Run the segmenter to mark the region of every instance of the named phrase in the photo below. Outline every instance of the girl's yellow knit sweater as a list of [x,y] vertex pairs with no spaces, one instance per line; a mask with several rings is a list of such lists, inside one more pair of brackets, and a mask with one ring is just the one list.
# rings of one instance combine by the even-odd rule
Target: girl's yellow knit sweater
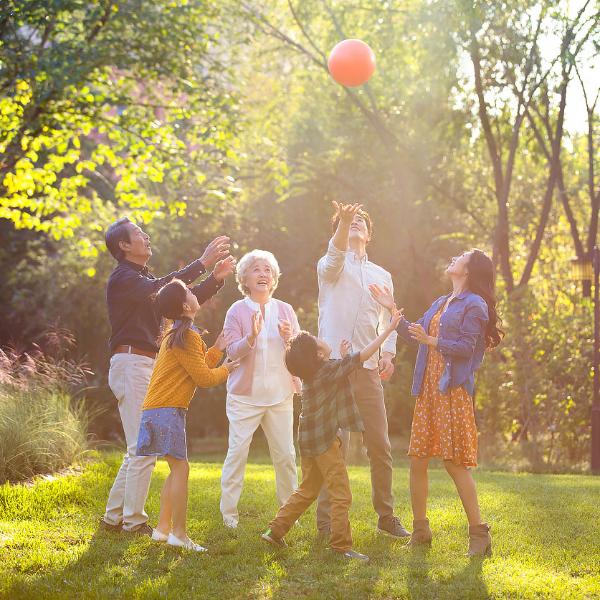
[[226,381],[228,376],[228,370],[224,366],[216,367],[224,354],[216,347],[207,348],[199,333],[191,329],[185,333],[185,348],[173,347],[169,348],[167,344],[170,336],[166,337],[161,344],[142,409],[174,407],[187,409],[197,387],[207,388],[216,386]]

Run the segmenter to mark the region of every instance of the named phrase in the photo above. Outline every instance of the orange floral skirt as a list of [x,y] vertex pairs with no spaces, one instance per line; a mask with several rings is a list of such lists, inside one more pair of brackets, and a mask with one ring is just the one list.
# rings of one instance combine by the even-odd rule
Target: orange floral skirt
[[[408,455],[423,458],[438,457],[466,467],[477,467],[477,432],[472,398],[463,387],[453,388],[443,395],[439,390],[439,382],[445,367],[444,358],[436,348],[430,347],[422,390],[417,398],[413,417]],[[438,336],[440,312],[432,318],[428,335]]]

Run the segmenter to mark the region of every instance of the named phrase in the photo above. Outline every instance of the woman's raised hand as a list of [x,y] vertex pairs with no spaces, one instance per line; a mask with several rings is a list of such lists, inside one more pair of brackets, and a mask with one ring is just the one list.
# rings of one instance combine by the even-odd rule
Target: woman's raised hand
[[252,332],[254,337],[258,337],[262,329],[263,323],[263,318],[260,310],[254,313],[252,321],[252,326],[253,328]]
[[437,346],[437,337],[429,336],[425,330],[422,325],[416,323],[412,323],[408,326],[408,330],[412,338],[419,343],[433,346]]
[[287,320],[281,319],[278,323],[279,332],[284,341],[287,343],[290,339],[292,335],[292,328],[291,323]]
[[262,328],[263,324],[263,318],[260,309],[253,314],[252,319],[252,331],[248,338],[248,342],[250,346],[254,346],[254,344]]
[[393,295],[391,291],[387,286],[383,286],[383,288],[376,284],[370,284],[368,287],[371,294],[376,301],[385,308],[387,308],[391,313],[395,308],[395,303]]

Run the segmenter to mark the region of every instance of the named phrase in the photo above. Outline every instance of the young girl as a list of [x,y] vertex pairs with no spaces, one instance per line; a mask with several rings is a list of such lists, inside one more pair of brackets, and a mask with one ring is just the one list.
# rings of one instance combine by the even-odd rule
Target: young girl
[[[477,465],[477,432],[473,406],[474,374],[481,364],[486,350],[500,344],[503,334],[498,325],[494,287],[494,269],[491,259],[480,250],[473,249],[451,260],[445,272],[452,283],[452,292],[437,299],[418,322],[410,323],[403,319],[398,326],[399,336],[408,341],[417,341],[419,345],[413,380],[412,392],[417,398],[414,413],[408,454],[411,458],[410,487],[414,521],[410,545],[431,544],[432,534],[426,514],[428,490],[428,464],[431,457],[443,458],[445,467],[454,482],[466,513],[469,525],[469,556],[491,554],[491,538],[488,524],[482,523],[475,484],[470,469]],[[388,289],[383,290],[375,285],[370,287],[373,296],[383,305],[391,309],[395,307],[393,296]]]
[[164,456],[171,469],[162,489],[159,521],[151,536],[153,540],[201,552],[207,550],[187,537],[186,528],[189,466],[187,458],[185,423],[187,409],[197,387],[213,387],[226,381],[230,372],[238,366],[237,362],[227,361],[220,367],[216,366],[222,358],[222,350],[215,346],[207,349],[193,320],[200,306],[196,296],[179,280],[173,280],[158,291],[155,300],[156,311],[163,317],[174,320],[173,326],[162,341],[143,406],[137,449],[137,456]]

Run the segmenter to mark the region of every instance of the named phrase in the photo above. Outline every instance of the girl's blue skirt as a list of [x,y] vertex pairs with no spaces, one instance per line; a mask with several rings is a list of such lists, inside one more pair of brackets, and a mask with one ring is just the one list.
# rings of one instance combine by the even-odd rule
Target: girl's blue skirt
[[144,409],[142,413],[136,453],[139,456],[164,456],[169,455],[182,460],[187,460],[186,425],[186,418],[187,410],[183,408],[166,407],[162,408]]

